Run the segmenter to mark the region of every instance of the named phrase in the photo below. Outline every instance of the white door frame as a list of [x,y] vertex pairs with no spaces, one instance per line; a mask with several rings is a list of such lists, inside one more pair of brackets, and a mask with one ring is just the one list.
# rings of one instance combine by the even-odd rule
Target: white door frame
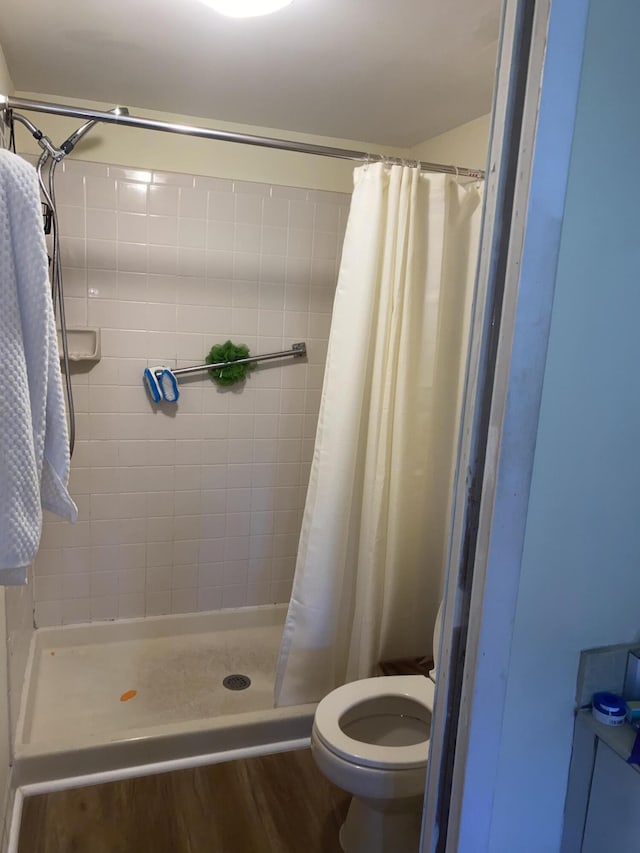
[[445,592],[441,649],[423,819],[422,853],[479,853],[489,850],[493,796],[526,519],[558,257],[588,11],[588,0],[505,0],[504,13],[493,116],[475,310],[463,415],[451,545]]

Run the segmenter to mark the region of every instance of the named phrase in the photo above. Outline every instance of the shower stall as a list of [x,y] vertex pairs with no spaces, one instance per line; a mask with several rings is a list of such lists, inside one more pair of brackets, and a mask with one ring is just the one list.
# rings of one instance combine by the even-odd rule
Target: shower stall
[[[121,107],[107,113],[9,98],[7,106],[44,148],[41,158],[31,158],[41,174],[42,195],[54,213],[49,249],[71,420],[76,423],[70,486],[80,514],[75,526],[48,516],[28,590],[8,591],[9,634],[15,638],[10,667],[18,785],[170,761],[211,761],[213,753],[297,747],[309,737],[314,704],[273,709],[275,668],[291,587],[314,445],[336,281],[350,201],[350,194],[92,162],[65,157],[97,121],[356,160],[377,159],[363,153],[133,118]],[[259,363],[242,389],[219,389],[203,373],[181,377],[179,409],[150,401],[142,385],[142,369],[162,365],[180,369],[202,362],[211,345],[229,338],[246,343],[254,354],[285,350],[304,340],[307,357]],[[18,109],[82,118],[86,122],[58,148]],[[87,363],[65,344],[66,329],[99,329],[100,360]],[[481,172],[425,163],[424,168],[475,177]],[[31,607],[35,613],[35,632],[29,626]]]
[[[278,648],[290,591],[316,421],[341,239],[348,206],[348,196],[164,172],[145,175],[121,168],[69,160],[62,162],[56,188],[69,330],[84,326],[101,330],[101,360],[94,364],[70,361],[77,423],[70,487],[81,513],[75,526],[48,517],[33,572],[36,626],[16,747],[26,782],[48,774],[42,755],[82,772],[217,751],[215,732],[223,732],[226,750],[232,726],[243,732],[239,744],[264,743],[308,737],[313,709],[273,710],[273,685]],[[252,353],[266,353],[306,341],[307,357],[259,363],[242,389],[219,390],[206,373],[181,378],[178,410],[150,401],[142,384],[142,367],[164,364],[181,369],[203,361],[212,344],[229,338],[249,344]],[[222,682],[229,675],[245,676],[252,682],[246,690],[229,690]],[[129,748],[110,753],[107,744],[139,742],[142,755]]]

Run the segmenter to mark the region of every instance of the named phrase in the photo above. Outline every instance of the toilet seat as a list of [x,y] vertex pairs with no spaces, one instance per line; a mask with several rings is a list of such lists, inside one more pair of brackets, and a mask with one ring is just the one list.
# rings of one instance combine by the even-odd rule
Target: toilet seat
[[430,713],[433,709],[435,684],[422,675],[406,676],[376,677],[358,680],[335,689],[318,704],[315,715],[314,732],[327,749],[349,762],[373,768],[390,769],[412,769],[424,766],[427,760],[429,748],[428,735],[424,741],[408,746],[385,746],[363,742],[350,737],[340,728],[340,720],[348,711],[364,701],[387,696],[405,697],[418,703]]

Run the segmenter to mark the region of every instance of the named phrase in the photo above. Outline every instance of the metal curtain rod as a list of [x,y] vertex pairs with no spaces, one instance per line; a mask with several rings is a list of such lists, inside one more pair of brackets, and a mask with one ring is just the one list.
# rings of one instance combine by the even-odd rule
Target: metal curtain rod
[[[290,356],[297,358],[306,356],[306,343],[300,342],[293,344],[290,350],[275,352],[231,361],[208,364],[197,365],[183,368],[178,368],[171,371],[175,377],[202,371],[208,371],[214,369],[221,369],[232,365],[245,364],[263,361]],[[155,371],[157,377],[163,371],[160,369]]]
[[[200,126],[185,125],[126,115],[116,115],[112,113],[10,96],[0,97],[0,109],[20,109],[88,120],[96,120],[104,123],[180,134],[184,135],[315,155],[367,162],[383,162],[391,164],[403,165],[407,162],[403,159],[384,155],[288,140],[212,129]],[[414,161],[425,171],[452,174],[457,176],[483,179],[485,175],[484,171],[449,165],[418,161]]]

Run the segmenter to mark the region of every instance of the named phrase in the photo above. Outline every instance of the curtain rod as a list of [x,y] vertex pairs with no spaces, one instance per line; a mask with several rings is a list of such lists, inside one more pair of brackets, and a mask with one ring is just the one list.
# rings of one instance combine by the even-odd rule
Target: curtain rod
[[117,115],[107,112],[10,96],[0,96],[0,110],[20,109],[88,120],[96,120],[103,123],[173,133],[202,138],[224,141],[307,154],[366,162],[382,162],[401,165],[407,163],[415,162],[422,170],[478,179],[483,179],[485,175],[484,171],[449,165],[418,161],[408,161],[395,157],[283,139],[218,130],[204,127],[173,123],[133,116]]

